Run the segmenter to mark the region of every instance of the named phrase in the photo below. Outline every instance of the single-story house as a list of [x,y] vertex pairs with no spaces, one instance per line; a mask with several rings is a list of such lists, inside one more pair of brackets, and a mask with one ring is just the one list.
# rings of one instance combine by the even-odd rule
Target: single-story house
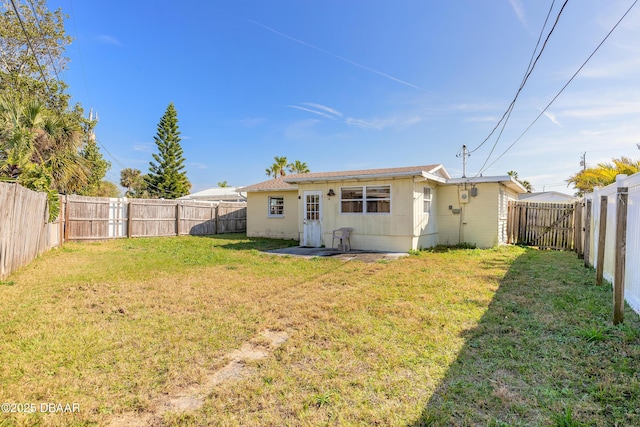
[[263,237],[299,240],[302,246],[317,247],[330,247],[333,242],[333,230],[348,227],[353,229],[350,238],[351,248],[403,252],[445,244],[470,243],[482,248],[506,243],[507,202],[527,190],[509,175],[491,177],[451,178],[441,163],[422,166],[346,171],[294,174],[258,183],[241,189],[247,196],[247,235],[251,237]]
[[246,193],[239,191],[239,187],[221,187],[219,188],[212,188],[193,193],[179,198],[179,200],[192,200],[201,201],[224,202],[246,202]]

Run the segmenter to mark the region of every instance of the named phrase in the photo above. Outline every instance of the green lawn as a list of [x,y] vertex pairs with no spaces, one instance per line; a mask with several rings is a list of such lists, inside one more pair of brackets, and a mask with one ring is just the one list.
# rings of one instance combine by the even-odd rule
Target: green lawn
[[[136,421],[153,425],[296,426],[338,425],[424,426],[579,426],[640,425],[640,320],[628,307],[624,326],[611,325],[611,288],[594,286],[594,271],[583,267],[574,254],[510,247],[489,250],[461,249],[426,251],[392,262],[366,263],[325,258],[305,259],[267,255],[260,250],[285,246],[291,242],[247,238],[241,234],[224,236],[117,240],[100,243],[69,244],[42,257],[0,284],[0,402],[36,405],[35,414],[0,413],[0,426],[27,425],[126,425]],[[262,358],[242,359],[242,377],[212,383],[212,375],[224,371],[234,359],[234,351],[248,347],[266,349]],[[195,409],[184,411],[165,406],[168,397],[196,395],[202,398]],[[80,411],[68,413],[43,412],[48,403],[76,404]],[[288,341],[272,346],[262,334],[265,330],[287,334]]]

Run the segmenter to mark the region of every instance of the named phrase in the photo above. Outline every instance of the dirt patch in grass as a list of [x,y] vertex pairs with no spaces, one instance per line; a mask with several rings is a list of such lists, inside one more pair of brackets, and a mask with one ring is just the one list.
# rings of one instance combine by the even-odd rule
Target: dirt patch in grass
[[152,403],[152,411],[141,413],[120,415],[111,420],[111,427],[140,426],[151,426],[162,424],[162,420],[165,413],[170,412],[179,414],[200,409],[203,405],[207,396],[216,386],[228,382],[241,380],[254,372],[246,366],[246,362],[264,359],[275,349],[286,342],[289,337],[288,332],[280,331],[264,330],[258,338],[258,342],[244,342],[240,348],[229,353],[223,358],[231,360],[221,368],[207,373],[202,384],[195,384],[175,390],[171,395],[161,396]]

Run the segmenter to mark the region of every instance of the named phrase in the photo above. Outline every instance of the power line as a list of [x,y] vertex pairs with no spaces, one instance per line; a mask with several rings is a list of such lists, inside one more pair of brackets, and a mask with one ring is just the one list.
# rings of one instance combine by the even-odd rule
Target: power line
[[512,144],[507,147],[508,148],[490,164],[485,168],[480,170],[478,174],[482,173],[494,164],[508,152],[531,128],[564,91],[579,73],[586,65],[605,42],[633,8],[637,4],[638,0],[635,0],[622,16],[588,57],[571,77],[568,81],[544,108],[525,130],[516,138]]
[[[103,144],[96,140],[96,143],[100,145],[105,151],[118,165],[124,169],[128,168],[118,160]],[[169,191],[165,190],[147,182],[146,185],[151,188],[165,194],[166,195],[170,195]]]
[[[80,39],[78,35],[77,25],[75,18],[75,12],[73,8],[73,4],[72,0],[69,0],[69,4],[71,12],[71,16],[73,23],[78,49],[82,71],[85,88],[90,103],[92,104],[91,95],[89,88],[88,81],[83,59],[81,46],[80,45]],[[125,165],[108,150],[104,144],[96,139],[96,143],[102,148],[113,161],[123,169],[128,169]],[[148,186],[158,191],[167,195],[169,194],[167,190],[162,189],[152,184],[147,183]]]
[[[96,140],[96,143],[102,147],[105,151],[118,165],[124,169],[128,168],[118,160],[103,144]],[[147,182],[144,183],[149,187],[162,193],[166,195],[170,195],[169,191],[165,190]]]
[[[39,32],[39,35],[45,40],[45,36],[39,21],[37,12],[32,0],[28,0]],[[61,80],[54,64],[53,57],[49,49],[48,45],[44,40],[44,46],[45,46],[47,53],[49,57],[49,62],[59,84]],[[35,57],[35,51],[34,54]]]
[[[28,46],[32,53],[37,65],[44,83],[49,93],[52,93],[51,89],[45,76],[44,70],[32,45],[31,40],[14,0],[10,0],[19,22],[27,42]],[[96,141],[115,162],[123,168],[127,168],[101,143]],[[39,23],[35,9],[31,0],[28,0],[31,5],[37,25],[42,36],[44,37],[42,30]],[[51,65],[57,79],[58,83],[60,83],[60,79],[53,63],[52,56],[45,42],[49,56],[51,60]],[[169,192],[154,185],[147,183],[148,186],[169,196]]]
[[[495,132],[504,120],[503,129],[504,129],[519,96],[521,92],[533,71],[547,44],[550,37],[554,30],[565,7],[569,0],[565,0],[565,1],[557,16],[554,24],[550,30],[537,56],[536,53],[541,39],[554,6],[556,0],[553,0],[550,8],[548,12],[544,23],[542,27],[535,47],[532,53],[531,58],[520,85],[507,109],[489,134],[478,147],[470,151],[470,154],[481,148]],[[495,143],[492,150],[495,148]]]
[[[89,88],[88,81],[85,68],[84,63],[80,41],[78,34],[77,26],[75,18],[75,12],[73,8],[73,4],[72,0],[69,0],[69,5],[71,12],[71,16],[73,24],[74,31],[76,38],[82,73],[86,93],[90,104],[93,104],[91,94]],[[104,144],[96,139],[96,143],[106,152],[111,159],[123,169],[127,168],[124,164],[109,151]],[[96,115],[96,121],[98,121],[97,118],[97,112]],[[157,189],[161,191],[161,189]]]
[[69,4],[71,11],[71,16],[74,28],[77,44],[80,61],[85,88],[87,95],[89,99],[89,103],[92,104],[91,94],[89,90],[88,81],[86,74],[83,57],[81,49],[80,38],[78,37],[77,24],[76,26],[75,13],[73,7],[73,1],[69,0]]
[[[490,151],[476,175],[476,177],[481,174],[484,168],[491,157],[500,140],[515,106],[516,101],[533,71],[558,23],[561,16],[569,0],[565,0],[557,15],[553,25],[550,29],[540,50],[534,60],[530,64],[529,68],[513,100],[504,115],[490,134],[476,150],[481,147],[495,131],[503,120],[502,127]],[[545,28],[554,5],[555,0],[553,1],[546,18],[539,37],[539,41]],[[532,56],[535,55],[535,49]],[[538,43],[536,47],[537,50]]]
[[[90,104],[92,104],[91,94],[89,88],[85,67],[79,40],[77,26],[75,18],[75,12],[73,8],[73,4],[72,0],[69,0],[69,5],[71,12],[71,16],[73,23],[78,48],[78,52],[80,59],[80,61],[85,88]],[[123,169],[127,169],[127,167],[114,155],[109,151],[103,143],[96,139],[95,141],[107,154],[113,161]],[[149,185],[160,192],[168,193],[166,191],[156,187],[152,185]],[[107,172],[112,175],[112,178],[117,177],[115,173]],[[30,2],[33,0],[29,0]]]
[[49,93],[52,93],[45,76],[44,71],[39,61],[35,51],[33,48],[28,32],[26,30],[25,26],[18,9],[14,1],[15,0],[10,0],[19,22],[26,39],[28,45],[33,55],[40,72],[41,76],[46,87]]

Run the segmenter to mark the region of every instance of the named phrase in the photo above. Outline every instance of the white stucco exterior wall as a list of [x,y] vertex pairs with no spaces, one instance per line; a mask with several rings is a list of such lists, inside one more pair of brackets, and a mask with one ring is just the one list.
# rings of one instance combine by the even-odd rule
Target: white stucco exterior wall
[[[507,201],[515,199],[517,195],[503,184],[495,182],[474,184],[477,190],[477,196],[469,198],[469,203],[460,203],[459,193],[464,190],[464,185],[446,185],[439,188],[440,196],[438,209],[439,243],[445,245],[455,245],[461,243],[469,243],[481,248],[486,248],[506,243],[505,239],[506,231]],[[471,189],[473,185],[467,185],[467,190]],[[458,208],[461,213],[454,213]]]
[[[295,191],[288,191],[251,192],[247,194],[247,237],[263,237],[270,238],[299,240],[298,227],[298,193]],[[279,217],[269,216],[269,197],[284,197],[283,216]]]

